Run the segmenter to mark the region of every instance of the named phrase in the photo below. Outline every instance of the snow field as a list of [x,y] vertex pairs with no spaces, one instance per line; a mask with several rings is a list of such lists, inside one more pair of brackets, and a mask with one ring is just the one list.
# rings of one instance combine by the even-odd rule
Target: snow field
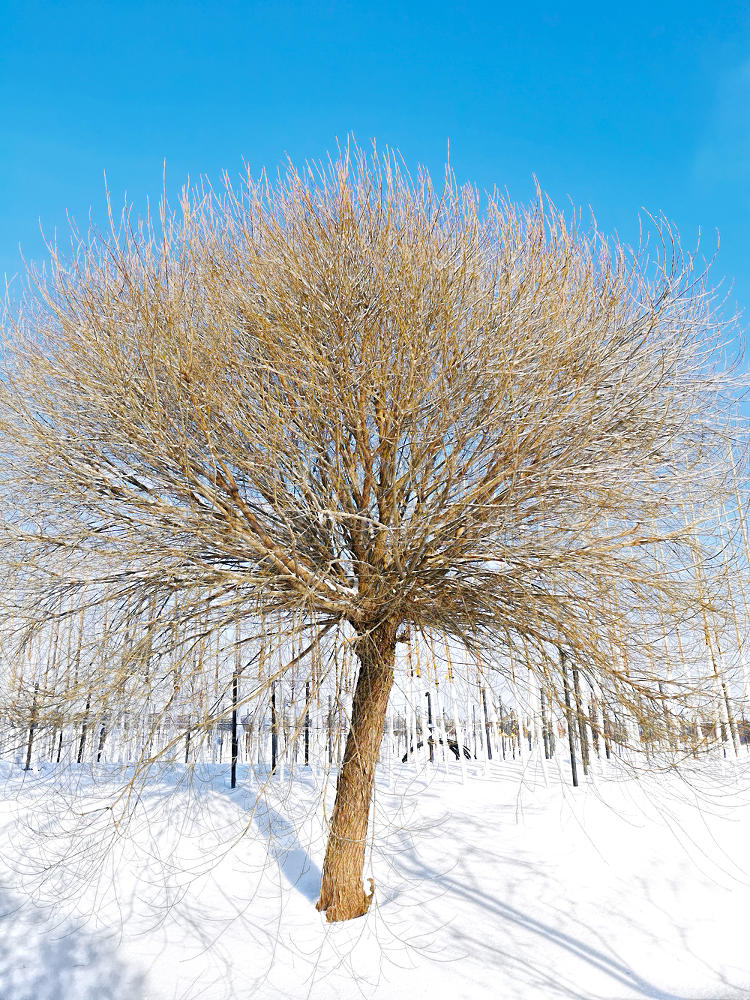
[[112,838],[113,812],[100,809],[114,786],[116,768],[46,767],[27,773],[5,764],[0,771],[0,997],[4,1000],[334,1000],[361,996],[381,1000],[464,1000],[491,997],[531,1000],[657,998],[661,1000],[729,1000],[750,995],[747,917],[750,912],[750,763],[708,761],[690,766],[688,782],[673,774],[634,777],[614,766],[574,791],[565,770],[549,763],[547,786],[533,763],[508,760],[487,765],[467,762],[463,784],[459,767],[393,768],[379,779],[373,813],[373,846],[367,874],[376,878],[375,903],[365,919],[329,926],[314,908],[324,848],[324,804],[330,809],[335,784],[302,769],[283,780],[241,768],[239,788],[230,791],[226,766],[171,767],[156,775],[131,798],[126,835]]

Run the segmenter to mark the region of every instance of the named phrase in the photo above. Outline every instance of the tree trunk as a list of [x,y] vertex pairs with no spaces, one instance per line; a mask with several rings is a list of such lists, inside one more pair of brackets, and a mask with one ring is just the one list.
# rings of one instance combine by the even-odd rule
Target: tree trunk
[[367,912],[374,892],[374,881],[370,879],[370,894],[366,893],[362,884],[368,821],[374,783],[375,768],[383,732],[389,696],[393,681],[396,627],[387,621],[359,637],[356,648],[360,664],[352,708],[352,719],[336,790],[336,794],[322,874],[320,897],[316,905],[318,910],[325,911],[327,921],[341,921],[361,916]]

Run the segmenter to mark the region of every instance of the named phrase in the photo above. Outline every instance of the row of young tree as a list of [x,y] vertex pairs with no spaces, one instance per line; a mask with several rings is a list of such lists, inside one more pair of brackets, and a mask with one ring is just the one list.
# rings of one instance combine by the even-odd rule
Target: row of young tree
[[[133,765],[147,759],[154,762],[223,765],[230,787],[236,787],[238,767],[246,766],[256,774],[281,776],[307,766],[315,772],[340,767],[350,722],[350,697],[330,694],[311,699],[308,681],[302,702],[295,700],[294,686],[281,679],[273,682],[267,700],[254,703],[254,711],[242,714],[242,682],[237,683],[237,701],[229,716],[206,726],[205,717],[193,703],[185,712],[148,710],[129,715],[112,707],[106,712],[88,696],[79,711],[61,715],[50,690],[36,683],[29,697],[8,697],[0,747],[0,760],[12,761],[26,770],[54,765]],[[724,705],[719,698],[692,719],[670,727],[665,745],[665,730],[619,715],[612,719],[601,713],[595,697],[581,698],[577,669],[571,669],[570,703],[563,711],[550,711],[551,698],[540,692],[540,705],[506,703],[484,684],[459,700],[451,689],[447,704],[463,703],[463,714],[451,715],[445,704],[446,691],[412,677],[403,705],[389,707],[378,762],[390,777],[398,764],[455,766],[466,761],[539,760],[546,781],[544,762],[560,754],[569,760],[573,786],[579,785],[580,769],[587,775],[592,760],[621,760],[633,764],[632,748],[643,752],[649,762],[667,747],[695,757],[718,751],[725,756],[737,756],[742,745],[750,752],[750,729],[745,700]]]
[[[292,168],[275,184],[248,176],[239,188],[186,190],[175,213],[164,203],[158,221],[111,215],[109,232],[75,233],[68,257],[52,244],[48,269],[30,273],[29,293],[5,317],[0,389],[2,574],[0,603],[6,663],[18,669],[29,643],[80,615],[86,620],[56,645],[63,687],[35,678],[28,711],[84,722],[96,702],[123,713],[143,713],[158,686],[157,713],[188,705],[206,733],[242,705],[263,704],[282,677],[299,676],[316,699],[338,668],[336,651],[346,647],[353,663],[349,728],[338,777],[318,904],[331,921],[360,916],[371,903],[362,881],[376,762],[404,650],[444,644],[464,670],[482,667],[500,679],[495,691],[529,688],[568,721],[585,683],[595,698],[602,741],[621,718],[633,754],[659,743],[677,760],[686,749],[675,741],[718,703],[727,726],[745,639],[743,607],[747,561],[744,428],[739,418],[741,335],[733,319],[724,319],[701,269],[665,222],[652,221],[649,238],[634,250],[566,218],[541,196],[527,209],[458,184],[450,171],[437,189],[423,170],[412,178],[394,154],[367,156],[352,145],[323,167]],[[230,669],[219,701],[196,667],[200,650],[216,647]],[[154,742],[145,741],[137,773],[147,775]],[[279,656],[267,657],[270,627]]]
[[[29,768],[39,762],[140,764],[143,760],[228,763],[234,788],[238,763],[272,772],[301,764],[318,769],[341,766],[357,669],[350,644],[327,650],[333,670],[321,670],[320,648],[287,670],[283,663],[292,653],[278,634],[257,659],[257,669],[243,671],[241,629],[224,645],[218,635],[205,638],[192,649],[192,663],[181,649],[172,649],[168,660],[150,657],[130,667],[131,696],[127,697],[122,673],[114,690],[106,685],[112,673],[112,644],[93,645],[84,637],[103,633],[98,623],[80,616],[56,619],[29,644],[20,663],[8,664],[0,756]],[[417,643],[398,664],[395,691],[386,718],[379,759],[390,769],[395,761],[417,763],[522,758],[528,753],[550,760],[560,743],[570,755],[573,784],[578,784],[577,756],[586,774],[591,755],[632,759],[631,748],[639,748],[650,758],[664,749],[695,755],[729,745],[736,756],[740,743],[748,743],[746,671],[741,689],[724,674],[714,686],[714,695],[690,716],[684,710],[673,717],[665,705],[660,716],[607,714],[587,676],[561,656],[562,693],[535,684],[528,663],[521,670],[476,668],[473,676],[465,663],[455,664],[449,647],[437,658],[434,642],[421,650]],[[270,661],[279,667],[276,678],[258,695]],[[191,680],[188,689],[179,682],[189,673]]]

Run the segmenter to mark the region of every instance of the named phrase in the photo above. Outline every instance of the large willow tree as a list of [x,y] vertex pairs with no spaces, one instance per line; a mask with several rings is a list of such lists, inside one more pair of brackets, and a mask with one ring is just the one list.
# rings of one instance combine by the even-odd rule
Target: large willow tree
[[[106,233],[77,238],[66,260],[54,248],[46,276],[32,275],[30,294],[5,326],[0,412],[7,615],[30,622],[38,609],[109,602],[133,634],[167,616],[181,594],[181,628],[227,606],[250,619],[267,614],[298,624],[309,637],[337,627],[352,637],[359,665],[349,731],[332,814],[318,906],[331,921],[360,916],[370,905],[362,877],[375,768],[399,642],[437,633],[479,655],[523,645],[533,669],[554,680],[560,650],[583,665],[603,698],[657,715],[684,690],[658,657],[663,628],[721,610],[711,583],[703,518],[727,490],[728,379],[722,347],[735,333],[719,323],[703,281],[668,229],[655,227],[657,254],[651,259],[571,223],[541,198],[526,210],[458,186],[450,175],[437,190],[423,171],[412,180],[393,157],[368,157],[354,149],[320,170],[292,170],[275,186],[249,180],[237,191],[185,194],[178,212],[163,211],[161,225],[133,224],[128,213]],[[706,567],[695,585],[695,564]]]

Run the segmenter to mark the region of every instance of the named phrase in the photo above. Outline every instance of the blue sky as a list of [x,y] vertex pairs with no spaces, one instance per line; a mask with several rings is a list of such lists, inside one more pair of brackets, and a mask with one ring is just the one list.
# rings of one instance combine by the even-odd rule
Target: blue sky
[[66,228],[66,211],[84,225],[90,208],[101,221],[105,170],[115,203],[127,192],[139,210],[160,193],[165,160],[168,193],[174,194],[188,177],[240,174],[244,157],[253,170],[276,170],[288,153],[295,161],[320,157],[350,132],[360,141],[396,146],[410,166],[422,163],[440,175],[449,139],[455,173],[481,188],[506,187],[514,200],[529,201],[535,176],[557,203],[593,208],[601,229],[635,241],[642,207],[674,220],[687,247],[695,244],[700,228],[709,257],[722,239],[713,279],[734,283],[730,301],[750,315],[750,4],[723,2],[583,4],[265,2],[229,3],[29,3],[0,1],[0,109],[0,276],[20,271],[19,242],[27,258],[42,258],[39,219],[47,232]]

